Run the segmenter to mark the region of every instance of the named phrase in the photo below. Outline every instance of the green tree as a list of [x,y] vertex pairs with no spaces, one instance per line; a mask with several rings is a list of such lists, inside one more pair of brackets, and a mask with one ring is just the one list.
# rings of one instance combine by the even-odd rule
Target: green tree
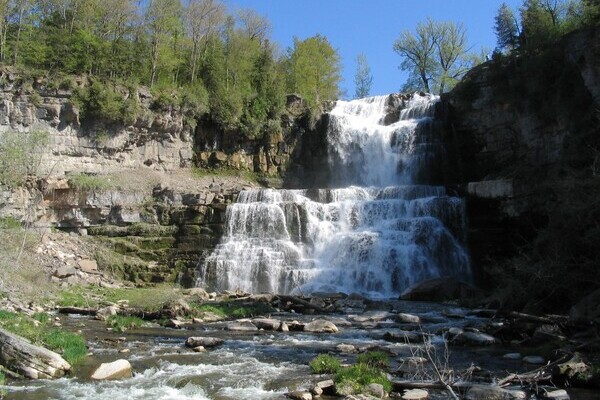
[[357,64],[354,81],[355,85],[355,98],[360,98],[367,97],[370,93],[372,85],[373,79],[369,65],[366,56],[362,53],[357,56],[356,61]]
[[180,27],[181,5],[180,0],[150,0],[148,4],[145,17],[147,26],[151,39],[151,59],[150,86],[155,84],[161,64],[169,64],[166,69],[172,68],[172,48],[169,43],[175,36]]
[[517,19],[513,11],[508,7],[506,3],[502,3],[495,17],[495,23],[494,27],[497,39],[497,44],[499,49],[505,49],[512,50],[516,48],[518,44],[519,31],[519,27]]
[[422,87],[425,91],[430,92],[430,82],[432,73],[436,68],[436,61],[434,56],[437,31],[435,24],[431,19],[424,23],[418,23],[415,34],[407,30],[402,32],[399,37],[394,43],[393,48],[403,59],[400,67],[402,70],[409,71],[417,75],[421,81]]
[[467,45],[466,30],[462,23],[446,22],[440,22],[435,24],[435,30],[434,39],[438,68],[438,72],[436,81],[440,95],[447,89],[452,88],[464,73],[468,70],[470,66],[466,57],[467,51]]
[[541,0],[526,0],[520,9],[523,41],[526,46],[531,49],[538,48],[553,40],[556,36],[557,31],[553,16],[544,5]]
[[337,99],[340,93],[339,85],[341,81],[341,75],[340,56],[324,36],[317,35],[303,40],[294,37],[294,46],[288,52],[288,90],[298,93],[304,97],[310,106],[319,106],[322,101]]

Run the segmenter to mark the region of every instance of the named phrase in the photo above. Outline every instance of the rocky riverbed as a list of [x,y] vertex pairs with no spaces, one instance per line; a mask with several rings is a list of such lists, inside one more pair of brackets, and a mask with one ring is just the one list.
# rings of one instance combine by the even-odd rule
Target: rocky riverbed
[[[316,375],[310,372],[309,363],[315,356],[326,353],[338,358],[344,366],[355,364],[358,356],[374,350],[387,353],[390,363],[384,369],[392,383],[391,398],[425,398],[422,392],[406,392],[415,388],[424,388],[429,399],[450,399],[449,391],[441,385],[435,371],[435,366],[444,373],[445,383],[461,398],[570,398],[589,399],[597,395],[593,389],[569,389],[565,396],[554,386],[564,384],[564,378],[568,378],[569,370],[559,371],[560,364],[570,360],[578,351],[583,359],[589,359],[595,339],[581,328],[575,330],[566,317],[546,316],[543,317],[512,313],[502,315],[496,311],[465,309],[448,303],[427,303],[401,300],[368,300],[357,296],[344,295],[304,298],[263,295],[261,297],[230,293],[206,299],[206,304],[227,304],[273,306],[271,312],[240,319],[213,315],[208,312],[192,320],[181,304],[170,320],[155,321],[141,327],[120,333],[111,330],[92,315],[56,314],[64,328],[80,332],[87,339],[90,355],[74,368],[73,376],[56,380],[9,380],[2,389],[6,399],[284,399],[287,396],[306,399],[324,391],[319,387],[319,383],[336,378],[332,375]],[[122,359],[132,364],[133,377],[114,381],[98,381],[89,378],[100,364]],[[335,389],[329,383],[321,383],[325,390],[321,398],[335,398]],[[114,305],[116,312],[123,312],[123,303]],[[578,383],[571,373],[569,384]],[[370,391],[370,396],[383,394]]]

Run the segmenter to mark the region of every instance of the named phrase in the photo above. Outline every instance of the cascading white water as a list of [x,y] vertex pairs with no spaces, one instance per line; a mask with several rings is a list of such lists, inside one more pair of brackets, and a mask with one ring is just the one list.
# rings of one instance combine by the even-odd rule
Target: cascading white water
[[255,189],[241,192],[236,203],[228,207],[226,214],[226,232],[215,250],[200,266],[198,285],[218,290],[227,289],[254,292],[290,293],[331,292],[335,291],[356,292],[372,297],[393,297],[413,283],[429,278],[450,275],[465,277],[470,273],[469,258],[461,244],[464,233],[464,204],[461,198],[448,196],[442,186],[415,185],[435,150],[430,139],[433,107],[438,98],[414,94],[400,114],[398,121],[387,126],[382,125],[388,101],[388,95],[337,103],[331,114],[328,138],[332,182],[346,188],[294,190]]

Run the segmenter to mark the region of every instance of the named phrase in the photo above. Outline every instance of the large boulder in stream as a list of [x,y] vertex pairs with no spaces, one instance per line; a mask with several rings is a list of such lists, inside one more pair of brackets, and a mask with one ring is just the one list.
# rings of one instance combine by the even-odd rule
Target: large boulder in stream
[[322,319],[318,319],[308,323],[304,325],[303,331],[313,333],[335,333],[339,331],[336,325],[330,321]]
[[24,338],[4,330],[0,328],[0,364],[12,371],[20,375],[33,379],[49,379],[62,377],[71,370],[71,365],[58,354],[45,348],[34,345]]
[[110,363],[102,363],[94,372],[91,376],[91,379],[96,380],[116,380],[128,378],[131,378],[132,374],[132,370],[131,365],[126,359],[120,359]]
[[224,339],[213,337],[188,337],[185,343],[186,347],[196,348],[200,346],[206,348],[215,347],[220,345],[224,343]]
[[472,285],[455,279],[450,277],[444,277],[426,280],[415,284],[404,290],[400,296],[401,300],[426,301],[440,301],[466,299],[476,297],[481,294],[481,291]]

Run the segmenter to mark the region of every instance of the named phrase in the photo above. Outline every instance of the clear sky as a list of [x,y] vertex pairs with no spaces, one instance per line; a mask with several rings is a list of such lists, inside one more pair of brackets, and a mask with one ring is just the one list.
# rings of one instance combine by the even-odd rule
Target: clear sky
[[[493,28],[495,14],[502,0],[226,0],[229,9],[244,8],[251,8],[268,17],[272,25],[272,38],[284,50],[292,45],[294,36],[303,39],[318,34],[325,35],[342,57],[343,77],[342,87],[350,98],[354,93],[354,76],[356,68],[356,56],[361,52],[366,55],[373,77],[372,95],[397,92],[406,79],[406,74],[398,69],[401,59],[393,50],[393,42],[403,30],[414,30],[418,22],[424,21],[429,17],[435,20],[449,20],[463,23],[466,27],[470,46],[478,52],[481,47],[494,48],[496,40]],[[516,11],[524,0],[503,0],[511,7]]]

